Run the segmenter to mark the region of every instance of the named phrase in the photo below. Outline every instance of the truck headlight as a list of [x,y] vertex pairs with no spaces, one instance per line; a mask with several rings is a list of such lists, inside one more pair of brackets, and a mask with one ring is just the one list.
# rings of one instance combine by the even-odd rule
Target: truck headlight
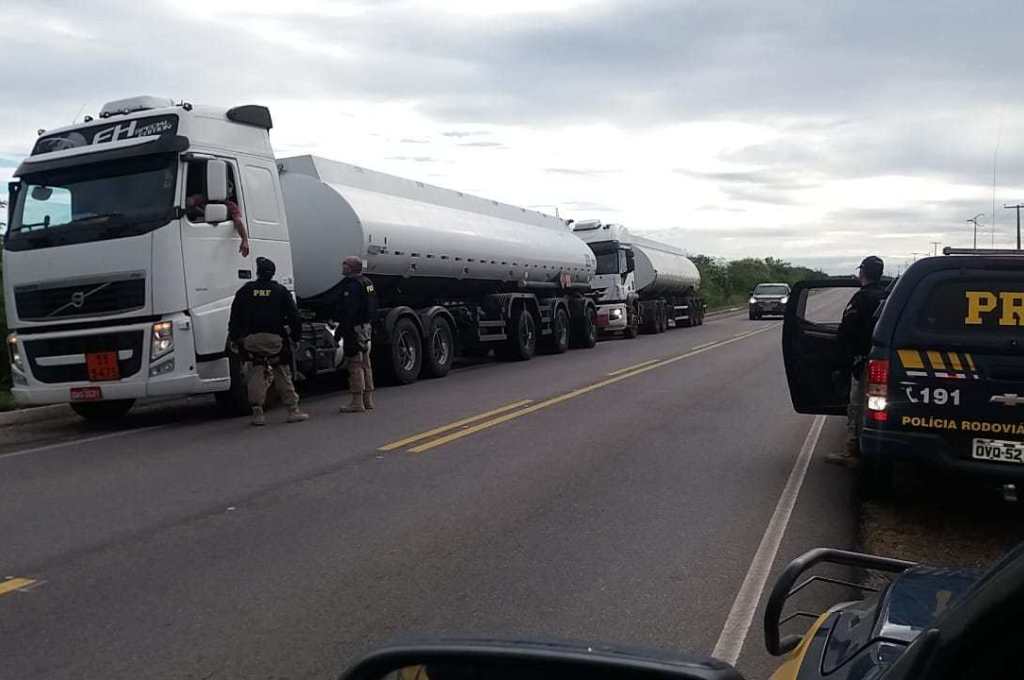
[[15,367],[21,372],[24,373],[25,369],[24,359],[18,343],[17,335],[14,333],[8,334],[7,341],[9,354],[10,364]]
[[623,314],[623,310],[620,308],[615,308],[609,311],[609,320],[618,320],[622,318]]
[[753,297],[751,297],[748,302],[750,303],[748,304],[755,304],[757,303],[757,299]]
[[780,302],[782,305],[786,305],[788,303],[789,297],[787,296],[785,296],[781,298]]
[[164,321],[153,324],[152,329],[150,360],[152,362],[166,355],[174,349],[173,325],[171,321]]

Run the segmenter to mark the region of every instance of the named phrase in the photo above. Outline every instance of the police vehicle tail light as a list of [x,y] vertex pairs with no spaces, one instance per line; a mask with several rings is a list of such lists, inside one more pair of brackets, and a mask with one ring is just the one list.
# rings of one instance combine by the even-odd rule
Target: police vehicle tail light
[[151,344],[150,361],[154,361],[166,355],[174,349],[173,325],[171,321],[164,321],[153,324],[152,329]]
[[888,360],[871,359],[868,364],[866,392],[867,398],[867,415],[869,419],[879,422],[884,422],[889,418],[886,411],[890,364]]

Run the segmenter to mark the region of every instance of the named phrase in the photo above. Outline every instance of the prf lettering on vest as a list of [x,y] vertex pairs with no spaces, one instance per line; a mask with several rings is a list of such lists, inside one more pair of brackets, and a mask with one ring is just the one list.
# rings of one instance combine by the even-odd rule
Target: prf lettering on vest
[[270,297],[273,291],[269,289],[253,289],[253,293],[254,297]]
[[984,321],[984,315],[999,311],[998,324],[1002,326],[1024,326],[1024,292],[1001,292],[997,294],[989,291],[964,291],[967,302],[967,315],[964,321],[965,325],[982,325]]

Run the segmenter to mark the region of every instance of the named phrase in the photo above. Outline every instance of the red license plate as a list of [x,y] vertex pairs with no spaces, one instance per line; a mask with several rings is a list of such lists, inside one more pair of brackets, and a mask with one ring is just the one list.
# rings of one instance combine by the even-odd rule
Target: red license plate
[[94,401],[102,399],[102,391],[100,387],[96,386],[89,386],[91,387],[70,388],[70,398],[72,402],[87,401]]
[[90,381],[111,381],[120,379],[117,352],[95,352],[97,353],[86,353],[86,360],[88,377]]

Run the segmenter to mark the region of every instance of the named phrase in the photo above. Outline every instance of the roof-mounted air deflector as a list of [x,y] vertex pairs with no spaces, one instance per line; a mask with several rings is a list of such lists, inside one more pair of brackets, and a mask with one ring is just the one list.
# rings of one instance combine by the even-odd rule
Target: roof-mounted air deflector
[[268,130],[272,128],[272,120],[270,112],[268,108],[264,106],[254,105],[244,105],[229,109],[226,114],[228,119],[235,122],[254,126]]
[[149,96],[138,96],[134,97],[112,101],[104,104],[99,113],[99,118],[107,118],[116,115],[123,115],[139,111],[166,108],[175,106],[174,100],[167,98]]

